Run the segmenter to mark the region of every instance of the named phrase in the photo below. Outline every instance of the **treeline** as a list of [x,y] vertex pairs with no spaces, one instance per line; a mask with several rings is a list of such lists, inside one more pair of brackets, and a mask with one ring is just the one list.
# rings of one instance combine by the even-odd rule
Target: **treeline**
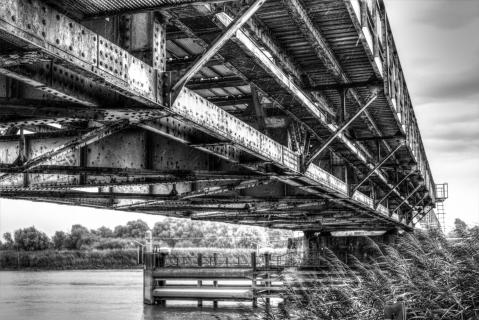
[[120,250],[117,249],[113,250],[64,250],[60,251],[56,250],[26,251],[4,250],[0,252],[0,270],[29,269],[53,270],[86,269],[124,269],[141,268],[138,264],[138,253],[137,249],[124,249]]
[[[150,229],[147,223],[141,220],[133,220],[112,229],[104,226],[91,230],[82,225],[76,224],[72,226],[69,232],[56,231],[51,238],[46,234],[33,226],[16,230],[12,234],[8,232],[3,235],[3,241],[0,241],[0,269],[46,269],[50,270],[65,269],[82,269],[137,268],[137,247],[144,243],[145,232]],[[258,247],[285,247],[287,238],[292,236],[292,232],[279,230],[271,230],[262,228],[232,225],[220,223],[191,221],[186,219],[167,218],[161,222],[157,222],[151,230],[154,237],[155,243],[163,247],[176,248],[228,248],[241,248],[252,249]]]
[[[113,230],[105,226],[91,230],[79,224],[71,226],[70,232],[56,231],[51,238],[46,234],[33,226],[16,230],[13,235],[9,232],[3,234],[3,241],[0,241],[0,249],[5,250],[30,251],[55,250],[88,250],[123,249],[134,248],[144,242],[145,233],[150,229],[147,223],[142,220],[132,220],[123,225],[118,225]],[[151,231],[156,242],[163,246],[167,246],[171,248],[180,247],[253,248],[261,246],[281,247],[285,245],[287,238],[292,236],[292,232],[281,230],[272,230],[263,228],[232,225],[220,223],[194,221],[183,219],[167,218],[163,221],[157,222]]]
[[72,225],[70,232],[56,231],[51,238],[44,233],[33,226],[16,230],[13,235],[8,232],[3,234],[3,242],[0,242],[0,248],[4,250],[37,251],[53,249],[58,250],[88,250],[95,249],[99,250],[108,249],[118,249],[133,248],[138,245],[136,240],[144,237],[145,232],[149,229],[148,225],[142,220],[129,221],[126,225],[119,225],[112,230],[104,226],[91,230],[79,224]]

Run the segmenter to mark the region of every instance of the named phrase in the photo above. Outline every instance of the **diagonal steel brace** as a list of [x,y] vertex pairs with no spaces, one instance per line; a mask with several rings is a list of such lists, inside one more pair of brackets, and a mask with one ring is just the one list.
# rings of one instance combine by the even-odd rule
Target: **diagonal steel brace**
[[243,14],[236,18],[220,36],[216,38],[206,51],[201,55],[178,81],[172,88],[172,104],[182,89],[186,84],[198,71],[202,69],[205,65],[224,45],[228,40],[232,38],[237,31],[250,19],[267,0],[256,0]]
[[415,171],[411,171],[402,179],[384,196],[378,201],[375,205],[376,208],[389,197],[390,194],[394,192],[399,186],[411,176],[417,172]]
[[334,133],[318,150],[314,152],[312,156],[306,161],[306,163],[305,167],[308,167],[324,150],[328,148],[333,141],[345,130],[372,104],[376,99],[378,95],[375,93],[367,103],[351,118]]
[[353,189],[351,193],[352,194],[360,188],[376,171],[378,169],[398,151],[403,145],[403,143],[401,143],[393,150],[379,163],[356,185]]
[[391,214],[391,216],[394,212],[398,211],[399,208],[412,196],[422,187],[422,185],[418,185],[409,195],[405,198],[404,199],[395,209]]

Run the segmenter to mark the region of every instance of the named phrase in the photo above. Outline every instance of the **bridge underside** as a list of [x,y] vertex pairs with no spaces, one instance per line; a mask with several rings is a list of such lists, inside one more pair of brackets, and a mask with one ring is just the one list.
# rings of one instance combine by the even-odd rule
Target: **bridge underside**
[[157,214],[195,219],[310,231],[412,229],[415,222],[435,206],[435,189],[382,1],[271,0],[267,1],[138,1],[118,2],[111,0],[48,1],[8,0],[0,13],[0,197]]

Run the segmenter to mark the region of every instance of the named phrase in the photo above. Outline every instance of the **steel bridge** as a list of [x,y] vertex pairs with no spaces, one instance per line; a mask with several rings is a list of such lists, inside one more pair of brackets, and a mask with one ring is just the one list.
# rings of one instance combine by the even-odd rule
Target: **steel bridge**
[[127,211],[308,231],[369,230],[412,230],[419,219],[445,198],[438,197],[404,76],[382,0],[127,0],[3,0],[0,14],[0,197]]

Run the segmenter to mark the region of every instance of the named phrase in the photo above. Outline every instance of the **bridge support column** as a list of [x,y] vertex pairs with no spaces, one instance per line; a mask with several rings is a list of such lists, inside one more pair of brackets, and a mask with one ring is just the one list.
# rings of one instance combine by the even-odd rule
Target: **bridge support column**
[[147,234],[145,238],[146,241],[145,252],[143,286],[143,299],[145,304],[150,304],[150,305],[155,303],[154,296],[153,297],[154,284],[153,271],[155,267],[155,260],[152,254],[153,253],[152,236],[151,231],[147,231]]

